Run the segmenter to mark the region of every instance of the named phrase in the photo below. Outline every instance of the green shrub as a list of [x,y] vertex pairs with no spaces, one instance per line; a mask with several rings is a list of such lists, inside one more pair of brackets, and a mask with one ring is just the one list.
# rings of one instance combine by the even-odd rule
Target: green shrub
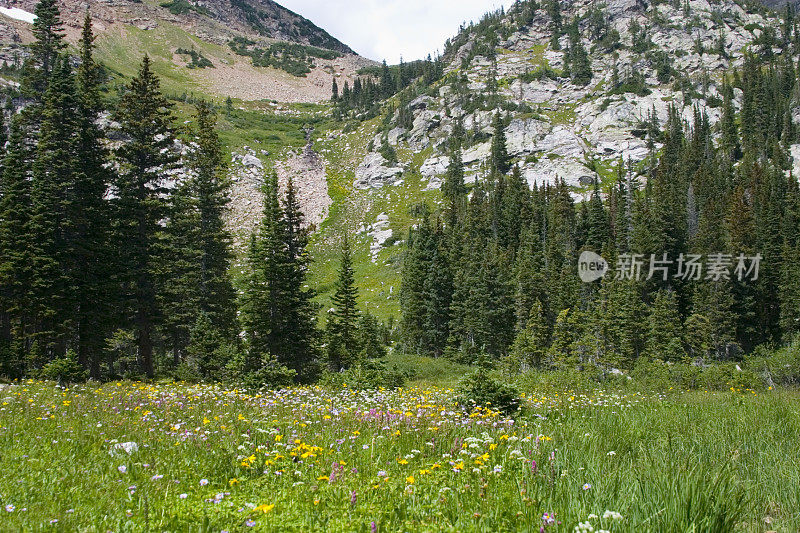
[[171,0],[166,2],[161,3],[160,6],[168,9],[172,14],[179,15],[187,14],[193,11],[205,15],[211,15],[210,11],[206,8],[202,6],[196,6],[185,0]]
[[178,48],[175,54],[184,55],[190,55],[191,60],[187,67],[192,69],[197,68],[215,68],[211,61],[193,48],[191,49]]
[[457,390],[458,394],[457,399],[458,403],[464,407],[487,406],[507,414],[518,412],[520,406],[519,391],[512,385],[499,380],[490,375],[488,369],[482,366],[477,371],[463,379],[460,383]]
[[229,367],[231,381],[241,385],[247,389],[256,391],[267,389],[274,389],[292,386],[295,381],[296,371],[281,364],[274,358],[267,358],[259,369],[254,371],[237,373],[240,366],[235,364]]
[[773,387],[777,385],[790,386],[800,385],[800,338],[786,347],[773,351],[766,348],[758,348],[745,362],[749,370],[761,376],[765,384]]
[[38,373],[39,377],[43,379],[57,381],[60,383],[77,383],[86,381],[88,376],[86,371],[79,363],[76,355],[72,350],[68,350],[65,356],[51,361],[42,367]]
[[182,362],[174,368],[171,373],[172,378],[176,381],[180,381],[190,383],[198,383],[202,381],[202,377],[196,367],[186,362]]
[[334,387],[341,387],[345,385],[351,388],[356,389],[393,388],[404,386],[408,376],[395,366],[388,367],[384,362],[374,359],[366,359],[358,362],[348,369],[341,372],[325,372],[320,380],[321,384]]

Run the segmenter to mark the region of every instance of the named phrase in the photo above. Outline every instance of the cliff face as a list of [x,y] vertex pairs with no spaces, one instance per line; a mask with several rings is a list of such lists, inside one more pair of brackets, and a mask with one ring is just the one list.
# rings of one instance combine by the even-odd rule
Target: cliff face
[[[445,80],[440,85],[407,104],[414,116],[412,128],[393,128],[386,137],[390,144],[428,155],[418,170],[435,188],[448,163],[446,141],[456,127],[463,126],[468,140],[462,156],[473,179],[480,179],[490,151],[491,121],[496,110],[504,114],[509,151],[531,185],[561,179],[578,187],[589,184],[621,159],[636,164],[650,153],[644,127],[651,116],[663,124],[672,105],[689,121],[696,110],[707,114],[712,125],[720,118],[722,76],[742,63],[745,50],[768,49],[780,38],[780,23],[772,13],[727,0],[711,4],[705,0],[650,4],[633,0],[613,0],[604,5],[582,0],[561,5],[563,36],[553,41],[554,16],[543,8],[522,15],[522,3],[488,23],[470,26],[449,43]],[[370,153],[363,161],[357,186],[382,186],[398,180],[395,172],[375,164],[378,154]],[[584,74],[579,80],[574,52],[580,46],[587,54]],[[567,24],[576,19],[580,45],[571,41]],[[380,136],[373,144],[380,147]]]

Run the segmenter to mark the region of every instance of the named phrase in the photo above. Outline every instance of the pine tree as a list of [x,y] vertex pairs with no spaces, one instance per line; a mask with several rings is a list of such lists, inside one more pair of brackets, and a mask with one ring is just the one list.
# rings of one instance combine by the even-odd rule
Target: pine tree
[[548,307],[547,291],[545,287],[544,251],[542,245],[541,213],[537,213],[532,219],[530,224],[523,232],[515,266],[515,275],[516,289],[515,293],[516,307],[517,329],[519,330],[525,327],[530,317],[530,310],[538,303],[542,306],[544,315],[550,320],[556,318],[550,315]]
[[565,309],[560,311],[555,321],[551,344],[547,352],[547,358],[551,367],[561,370],[574,370],[578,363],[578,358],[573,349],[574,342],[576,337],[576,330],[572,328],[573,321],[571,317],[570,309]]
[[529,188],[521,173],[519,166],[515,165],[509,175],[503,177],[504,190],[499,207],[499,241],[502,246],[515,253],[520,243],[520,236],[523,229],[529,225],[532,214],[530,204],[531,200]]
[[441,244],[434,249],[423,288],[427,305],[424,327],[424,342],[428,353],[438,356],[444,352],[450,335],[451,305],[453,293],[453,280],[449,262],[447,256],[447,252]]
[[735,110],[733,103],[733,89],[730,84],[725,83],[722,90],[723,96],[723,109],[720,124],[720,147],[731,161],[735,161],[741,158],[741,149],[739,141],[738,127],[736,123]]
[[287,184],[286,200],[283,207],[279,203],[277,176],[273,171],[267,177],[264,189],[264,211],[258,232],[253,235],[248,259],[249,273],[243,301],[244,324],[249,342],[249,352],[245,367],[245,372],[258,372],[264,361],[273,359],[279,364],[288,367],[303,380],[310,380],[315,374],[318,351],[315,318],[317,309],[312,300],[314,293],[306,288],[307,257],[305,252],[306,236],[292,183]]
[[598,180],[595,180],[594,189],[589,202],[587,237],[586,247],[599,253],[609,244],[611,236],[611,230],[608,216],[605,209],[600,193]]
[[75,245],[76,222],[73,217],[74,193],[77,180],[79,131],[78,101],[72,74],[66,57],[58,60],[53,67],[41,115],[40,135],[34,164],[31,195],[32,213],[30,224],[32,243],[31,256],[33,273],[32,282],[32,302],[35,324],[34,340],[38,342],[37,364],[63,357],[70,345],[70,334],[74,318],[76,266]]
[[282,303],[282,350],[274,352],[279,362],[296,371],[301,380],[311,381],[317,373],[317,361],[319,354],[318,340],[319,336],[316,325],[317,305],[312,301],[316,293],[307,287],[307,277],[309,258],[306,249],[308,242],[307,230],[303,226],[304,218],[298,203],[292,179],[289,178],[286,189],[283,211],[283,246],[287,256]]
[[248,277],[243,296],[242,308],[243,320],[248,342],[248,357],[244,367],[244,372],[256,372],[267,357],[276,357],[272,352],[276,344],[275,338],[281,333],[278,326],[279,314],[278,300],[281,296],[279,282],[284,269],[283,229],[282,225],[283,213],[279,205],[277,175],[271,171],[266,177],[263,189],[264,198],[262,217],[258,228],[252,236],[248,256]]
[[191,330],[197,323],[200,310],[200,290],[201,251],[199,246],[200,234],[200,216],[191,178],[180,184],[171,196],[171,204],[169,208],[169,219],[158,243],[158,253],[159,263],[156,272],[158,308],[162,317],[159,324],[164,333],[166,346],[173,352],[173,363],[176,367],[185,360],[186,349],[190,341]]
[[381,337],[381,326],[375,317],[370,312],[366,312],[361,315],[358,325],[358,342],[361,352],[358,358],[363,361],[370,359],[382,359],[386,354],[386,348]]
[[506,143],[505,128],[504,122],[499,112],[494,115],[492,126],[493,130],[493,134],[491,146],[490,167],[491,171],[496,174],[506,174],[511,168],[510,158],[508,154]]
[[599,363],[618,368],[629,368],[642,352],[645,334],[641,318],[645,312],[644,305],[640,296],[640,289],[635,280],[618,281],[614,280],[607,280],[603,282],[598,301],[599,309],[598,323],[601,343],[601,351]]
[[185,349],[186,355],[186,361],[190,367],[198,372],[199,376],[205,379],[218,380],[223,377],[223,370],[228,362],[219,356],[224,353],[221,348],[226,344],[220,333],[214,326],[206,313],[199,312],[196,321],[189,332],[189,339]]
[[467,189],[464,182],[464,171],[461,152],[461,148],[455,148],[451,154],[442,188],[442,193],[447,203],[446,208],[446,218],[448,227],[453,228],[457,225],[459,220],[463,217],[466,208],[467,196]]
[[480,250],[481,258],[472,257],[472,266],[475,270],[464,308],[467,312],[464,322],[470,345],[495,357],[505,355],[514,338],[515,322],[515,307],[513,285],[511,281],[511,273],[505,261],[506,257],[493,243],[488,249]]
[[333,307],[328,316],[327,332],[328,348],[328,363],[330,370],[336,372],[343,368],[347,368],[356,362],[360,351],[358,335],[358,324],[360,313],[357,306],[357,299],[358,293],[355,284],[350,245],[346,235],[342,239],[341,264],[334,294],[332,298]]
[[25,138],[19,117],[15,117],[11,122],[9,140],[3,163],[3,173],[0,182],[0,306],[0,313],[3,350],[2,373],[10,377],[21,378],[26,372],[24,356],[30,345],[27,335],[30,328],[31,246],[30,221],[31,188],[30,183],[30,149]]
[[35,100],[39,100],[46,90],[49,79],[55,67],[59,55],[67,46],[64,40],[64,32],[56,0],[40,0],[33,11],[36,17],[32,26],[32,32],[35,39],[31,46],[32,57],[30,62],[26,65],[22,87],[24,93]]
[[707,281],[696,286],[692,299],[692,315],[703,322],[705,326],[701,329],[704,339],[697,334],[695,338],[701,338],[709,353],[717,358],[730,358],[735,340],[735,323],[734,300],[729,282],[722,281],[714,282]]
[[429,294],[425,289],[426,280],[429,274],[432,261],[437,245],[429,220],[426,215],[417,229],[410,228],[406,253],[404,258],[400,292],[401,312],[402,310],[401,325],[405,348],[418,353],[425,350],[425,342],[426,322],[430,305]]
[[383,98],[387,98],[391,96],[394,92],[394,84],[392,78],[391,72],[385,60],[383,60],[381,67],[380,89],[380,93]]
[[800,245],[791,246],[787,245],[784,251],[784,264],[782,273],[780,297],[781,309],[780,321],[782,334],[785,341],[791,341],[800,331]]
[[681,318],[679,312],[677,298],[673,291],[661,290],[657,292],[648,316],[647,337],[645,351],[646,356],[654,360],[674,362],[684,361],[685,355],[681,340]]
[[559,48],[559,39],[562,34],[562,18],[560,0],[550,0],[547,5],[547,12],[551,19],[552,29],[551,47],[557,51]]
[[570,76],[573,82],[578,85],[584,86],[591,82],[593,75],[591,61],[587,52],[583,45],[579,35],[576,32],[571,38],[569,53]]
[[526,326],[517,335],[511,349],[511,358],[515,367],[514,370],[520,369],[524,371],[530,368],[541,368],[546,360],[549,344],[550,328],[541,302],[536,300],[530,311]]
[[148,377],[154,377],[153,348],[154,327],[158,312],[154,271],[159,263],[157,242],[161,222],[167,213],[167,190],[164,186],[164,175],[177,163],[177,156],[174,152],[174,138],[171,126],[170,102],[161,94],[159,80],[151,70],[149,57],[145,56],[137,76],[132,80],[120,101],[118,111],[121,133],[129,139],[116,150],[116,157],[119,167],[116,188],[118,196],[116,200],[116,239],[120,246],[118,253],[121,260],[123,283],[127,293],[128,306],[126,318],[135,328],[139,359],[142,370]]
[[195,289],[199,294],[199,310],[207,314],[211,323],[228,341],[233,342],[238,334],[236,315],[236,294],[228,274],[233,256],[231,249],[231,237],[225,226],[224,218],[230,202],[229,193],[230,183],[226,177],[221,144],[215,129],[216,118],[209,103],[203,102],[196,105],[197,117],[196,148],[190,155],[188,166],[193,173],[191,180],[191,194],[195,198],[199,221],[197,241],[193,244],[199,248],[199,284]]
[[104,340],[112,328],[114,315],[113,309],[118,301],[117,286],[112,282],[115,263],[110,237],[112,214],[105,196],[112,179],[112,174],[108,167],[109,154],[103,142],[104,132],[99,128],[97,119],[103,107],[100,95],[100,67],[93,60],[94,39],[91,17],[87,11],[81,41],[81,62],[76,74],[76,82],[78,101],[78,136],[77,159],[80,163],[74,190],[75,198],[72,217],[75,222],[75,255],[76,319],[78,323],[77,346],[78,361],[89,368],[89,375],[95,379],[100,378],[100,366],[104,348]]

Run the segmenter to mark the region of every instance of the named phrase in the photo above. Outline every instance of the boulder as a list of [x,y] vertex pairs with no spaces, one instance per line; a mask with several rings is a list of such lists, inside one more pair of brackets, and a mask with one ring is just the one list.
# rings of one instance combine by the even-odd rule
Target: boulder
[[449,156],[435,156],[426,160],[420,167],[420,173],[424,178],[430,179],[436,176],[445,174],[450,161]]
[[368,154],[356,170],[355,175],[354,187],[357,189],[380,188],[386,185],[391,185],[396,183],[399,176],[403,173],[403,169],[399,167],[388,166],[388,161],[379,153],[373,152]]
[[466,165],[470,165],[474,163],[482,161],[488,158],[491,152],[491,145],[490,141],[474,146],[464,151],[462,155],[462,162]]
[[263,169],[263,162],[259,158],[251,154],[247,154],[242,157],[241,161],[242,165],[248,168],[255,168],[260,170]]
[[585,143],[573,132],[563,126],[557,126],[536,145],[536,151],[543,151],[547,154],[554,154],[563,157],[581,158],[586,148]]
[[414,148],[424,148],[430,145],[430,137],[429,132],[439,126],[441,122],[441,117],[435,112],[427,110],[423,110],[415,117],[412,128],[408,136],[409,142]]
[[543,137],[549,129],[549,124],[535,119],[513,119],[505,131],[507,148],[510,155],[515,156],[523,156],[534,152],[537,141]]

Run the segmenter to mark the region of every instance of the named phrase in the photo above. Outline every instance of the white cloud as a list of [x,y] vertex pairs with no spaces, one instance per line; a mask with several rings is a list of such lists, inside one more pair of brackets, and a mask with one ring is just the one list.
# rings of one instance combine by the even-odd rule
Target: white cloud
[[478,21],[484,13],[498,9],[501,5],[507,8],[512,4],[510,0],[283,0],[277,0],[280,4],[305,17],[364,56],[378,61],[385,58],[390,64],[399,62],[401,56],[407,61],[418,59],[442,50],[445,40],[455,35],[461,22]]

